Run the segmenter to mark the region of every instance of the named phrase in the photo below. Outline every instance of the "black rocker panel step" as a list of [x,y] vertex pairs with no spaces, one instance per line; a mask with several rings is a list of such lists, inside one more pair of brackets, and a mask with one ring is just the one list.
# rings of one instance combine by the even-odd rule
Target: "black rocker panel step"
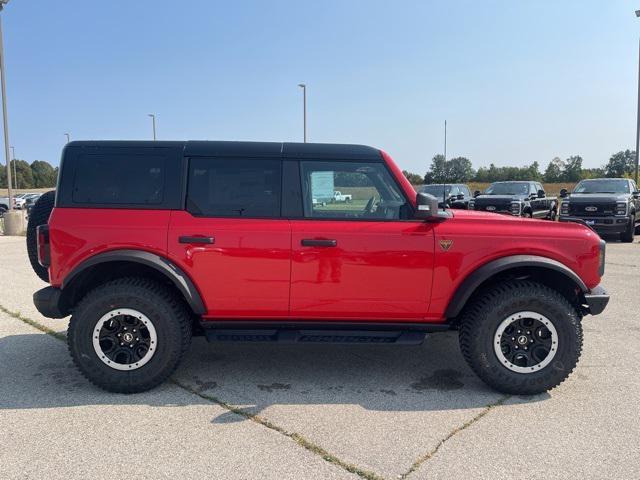
[[206,338],[210,342],[269,342],[292,343],[337,343],[360,344],[390,344],[417,345],[422,343],[426,336],[426,331],[395,331],[355,330],[326,330],[322,329],[316,330],[280,329],[240,329],[208,328],[204,330]]

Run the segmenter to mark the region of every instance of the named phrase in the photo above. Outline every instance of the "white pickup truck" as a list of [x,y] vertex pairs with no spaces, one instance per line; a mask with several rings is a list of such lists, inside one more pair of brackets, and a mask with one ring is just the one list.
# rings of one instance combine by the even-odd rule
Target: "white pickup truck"
[[334,191],[334,199],[333,197],[334,202],[343,202],[350,203],[352,200],[352,195],[350,194],[343,194],[339,191]]

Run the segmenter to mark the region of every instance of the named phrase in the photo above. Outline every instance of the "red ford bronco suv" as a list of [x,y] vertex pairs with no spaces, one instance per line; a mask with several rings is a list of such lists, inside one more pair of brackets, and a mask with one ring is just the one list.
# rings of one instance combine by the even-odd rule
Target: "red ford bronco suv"
[[[212,341],[323,342],[418,344],[431,332],[458,330],[462,353],[473,370],[494,389],[515,394],[535,394],[557,386],[573,371],[582,349],[581,317],[601,313],[610,298],[599,284],[604,268],[605,243],[590,229],[580,224],[535,221],[475,211],[439,210],[437,198],[415,191],[386,152],[365,146],[318,144],[185,141],[181,142],[71,142],[64,148],[57,191],[42,196],[31,214],[27,241],[34,270],[51,285],[33,294],[36,307],[45,317],[60,318],[71,315],[67,338],[73,361],[93,384],[114,392],[139,392],[155,387],[170,376],[187,350],[193,333]],[[350,202],[332,202],[336,191],[352,196]]]

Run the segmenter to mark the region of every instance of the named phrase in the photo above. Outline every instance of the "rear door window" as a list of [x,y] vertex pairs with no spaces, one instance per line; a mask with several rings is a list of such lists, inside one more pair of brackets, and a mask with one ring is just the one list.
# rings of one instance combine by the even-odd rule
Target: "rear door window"
[[233,158],[190,158],[187,194],[187,210],[195,216],[266,218],[279,217],[281,205],[281,175],[282,163],[280,159],[260,158],[253,159]]

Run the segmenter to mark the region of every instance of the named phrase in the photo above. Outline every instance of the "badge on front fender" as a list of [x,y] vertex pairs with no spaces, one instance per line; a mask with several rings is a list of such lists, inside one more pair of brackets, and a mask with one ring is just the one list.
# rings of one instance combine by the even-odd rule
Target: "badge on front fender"
[[442,250],[446,252],[447,251],[450,249],[453,244],[453,240],[439,240],[439,243]]

